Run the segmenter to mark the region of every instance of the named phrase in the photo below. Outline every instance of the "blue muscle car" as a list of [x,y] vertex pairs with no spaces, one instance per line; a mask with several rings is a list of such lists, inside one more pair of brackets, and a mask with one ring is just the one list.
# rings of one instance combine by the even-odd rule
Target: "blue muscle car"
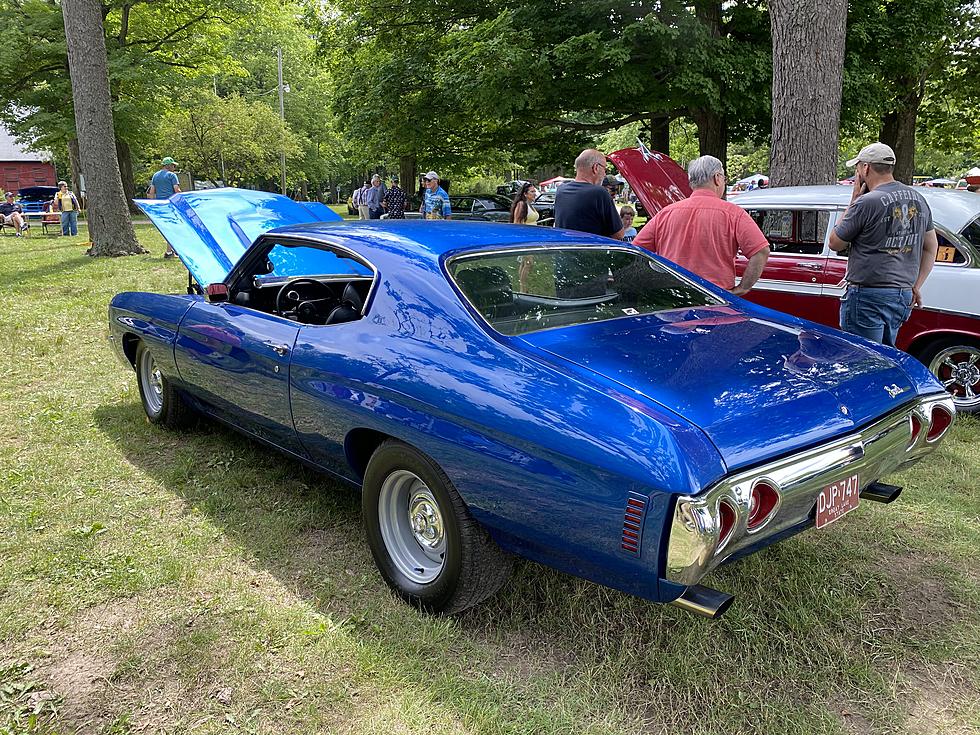
[[227,189],[176,195],[167,201],[139,202],[191,272],[187,294],[120,293],[109,306],[110,335],[119,357],[135,369],[144,409],[151,422],[178,428],[200,413],[215,417],[303,462],[363,487],[363,516],[368,542],[384,579],[401,597],[430,612],[453,613],[480,603],[506,582],[513,553],[635,595],[715,616],[727,609],[732,597],[698,584],[714,567],[813,526],[824,527],[867,500],[889,502],[901,490],[879,480],[933,451],[956,416],[952,401],[924,366],[909,355],[743,301],[636,247],[572,231],[486,223],[383,221],[342,223],[322,205],[297,203],[273,194]]

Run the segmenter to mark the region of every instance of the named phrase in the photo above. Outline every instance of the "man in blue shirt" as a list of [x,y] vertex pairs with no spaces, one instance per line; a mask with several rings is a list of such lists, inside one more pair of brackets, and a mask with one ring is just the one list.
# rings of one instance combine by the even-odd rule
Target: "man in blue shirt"
[[425,219],[451,219],[451,207],[447,192],[441,188],[438,174],[434,171],[429,171],[424,178],[426,188],[422,206],[420,210]]
[[[149,199],[169,199],[174,193],[180,193],[179,180],[175,171],[178,165],[174,159],[168,156],[161,161],[161,169],[153,175],[147,193]],[[163,258],[172,258],[177,254],[168,246]]]

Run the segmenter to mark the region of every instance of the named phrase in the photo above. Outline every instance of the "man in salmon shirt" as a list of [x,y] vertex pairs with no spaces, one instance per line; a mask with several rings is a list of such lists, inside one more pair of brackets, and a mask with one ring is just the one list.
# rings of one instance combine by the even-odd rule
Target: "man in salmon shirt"
[[[653,251],[736,295],[744,295],[752,288],[762,273],[770,253],[769,243],[759,227],[745,210],[725,200],[726,180],[723,166],[720,160],[712,156],[703,156],[691,162],[688,168],[689,181],[693,191],[689,198],[669,205],[656,214],[634,239],[633,243]],[[748,262],[740,283],[736,284],[735,259],[738,251],[747,257]]]

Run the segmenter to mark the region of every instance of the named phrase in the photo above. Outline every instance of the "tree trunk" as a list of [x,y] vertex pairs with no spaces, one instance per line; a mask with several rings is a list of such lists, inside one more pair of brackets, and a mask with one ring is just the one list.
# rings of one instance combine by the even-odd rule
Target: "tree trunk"
[[727,167],[727,153],[728,135],[727,122],[723,115],[707,108],[691,109],[691,116],[697,126],[699,142],[699,156],[710,155],[719,159]]
[[96,0],[62,0],[66,39],[81,163],[86,175],[86,187],[89,206],[87,220],[92,246],[88,254],[99,256],[135,254],[145,252],[137,240],[128,211],[116,153],[107,70],[107,62],[101,4]]
[[83,195],[82,178],[82,168],[78,142],[77,137],[71,137],[68,142],[69,162],[71,173],[71,178],[72,190],[79,199],[80,203],[83,208],[87,209],[86,199]]
[[669,132],[670,122],[670,117],[667,115],[659,115],[652,118],[645,122],[645,126],[650,150],[662,153],[669,156],[670,154],[670,136]]
[[136,215],[142,213],[133,201],[137,197],[132,161],[131,150],[127,142],[117,138],[115,143],[123,189],[129,212]]
[[847,5],[846,0],[829,0],[819,3],[808,0],[769,0],[773,44],[772,141],[770,156],[770,185],[781,186],[836,183],[837,178],[838,147]]
[[[705,106],[690,109],[690,115],[698,127],[699,147],[699,156],[711,155],[719,159],[723,165],[727,165],[727,154],[728,134],[727,121],[723,113]],[[722,36],[722,0],[694,0],[695,15],[697,19],[706,29],[713,42],[717,42]],[[724,89],[723,80],[717,79],[719,88]]]
[[417,185],[417,160],[415,154],[401,156],[399,160],[399,171],[400,185],[410,196],[415,193]]
[[896,85],[906,92],[898,100],[897,109],[886,113],[883,117],[879,140],[893,148],[896,158],[894,178],[907,184],[911,184],[914,171],[915,136],[918,111],[923,97],[924,85],[914,78],[901,78],[896,81]]

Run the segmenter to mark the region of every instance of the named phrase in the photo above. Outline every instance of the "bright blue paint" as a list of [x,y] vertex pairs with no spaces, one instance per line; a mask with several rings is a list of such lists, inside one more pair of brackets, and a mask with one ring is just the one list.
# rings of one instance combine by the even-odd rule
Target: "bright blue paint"
[[282,318],[229,304],[198,302],[188,311],[181,322],[176,352],[177,367],[184,382],[205,392],[203,399],[214,405],[235,423],[262,438],[292,451],[303,454],[293,428],[289,405],[288,379],[289,356],[276,354],[273,345],[281,345],[291,350],[300,326]]
[[302,223],[338,221],[342,218],[324,205],[314,202],[302,203],[274,193],[227,188],[176,194],[166,200],[135,200],[137,204],[158,228],[196,280],[204,287],[213,282],[222,281],[250,244],[261,235],[273,228]]
[[[306,326],[232,305],[210,305],[197,298],[123,293],[110,306],[111,329],[157,338],[145,325],[181,324],[177,348],[180,385],[216,415],[327,470],[357,482],[346,453],[351,432],[364,428],[403,440],[425,451],[448,474],[475,516],[505,548],[568,572],[652,599],[673,599],[681,590],[659,579],[662,547],[674,496],[706,489],[730,471],[842,434],[921,394],[940,394],[941,388],[924,369],[889,349],[759,307],[713,288],[729,305],[613,320],[507,338],[494,333],[462,301],[445,276],[444,261],[456,253],[536,242],[546,247],[575,243],[609,246],[607,239],[547,228],[456,222],[396,221],[336,225],[317,223],[278,229],[272,234],[329,243],[355,251],[378,270],[377,284],[363,320],[328,326]],[[631,491],[650,498],[639,558],[619,549],[625,499]],[[893,401],[881,388],[890,383],[912,388]],[[293,345],[289,357],[276,359],[271,342]],[[230,250],[238,233],[224,228],[222,252]],[[198,238],[195,255],[207,251]]]

